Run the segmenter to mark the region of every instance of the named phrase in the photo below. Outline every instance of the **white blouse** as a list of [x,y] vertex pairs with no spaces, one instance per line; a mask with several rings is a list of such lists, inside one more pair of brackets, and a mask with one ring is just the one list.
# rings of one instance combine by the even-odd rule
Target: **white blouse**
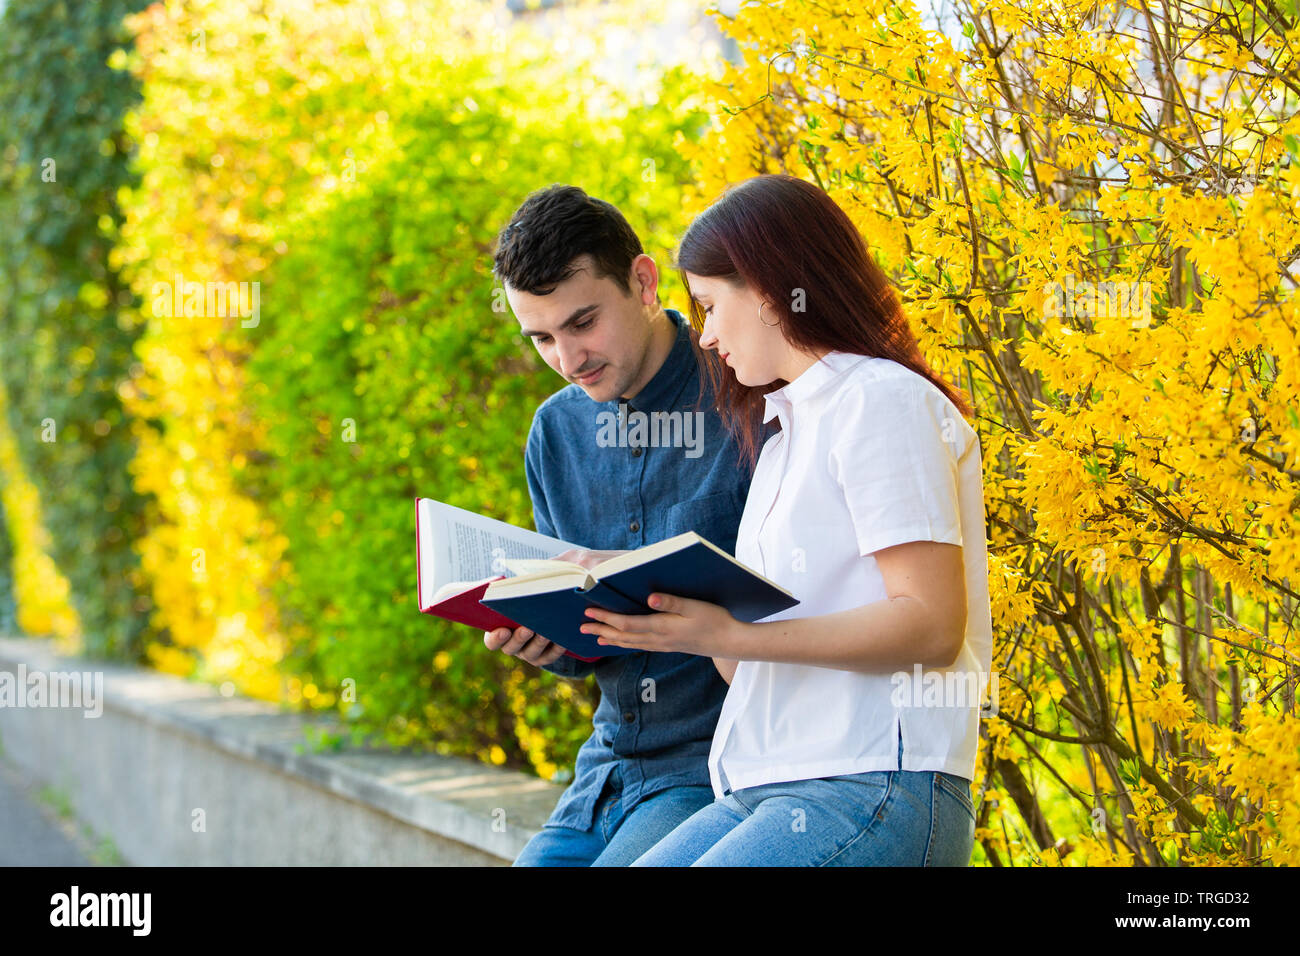
[[981,459],[977,435],[944,394],[925,378],[893,360],[832,351],[786,386],[766,395],[766,421],[779,417],[782,428],[761,450],[738,531],[736,558],[791,591],[801,603],[764,621],[810,617],[856,608],[889,597],[872,552],[902,543],[925,540],[962,545],[967,601],[966,639],[953,666],[941,669],[914,667],[908,672],[868,674],[800,664],[740,661],[724,702],[708,759],[714,795],[768,783],[887,770],[942,771],[973,779],[980,704],[987,685],[992,646]]

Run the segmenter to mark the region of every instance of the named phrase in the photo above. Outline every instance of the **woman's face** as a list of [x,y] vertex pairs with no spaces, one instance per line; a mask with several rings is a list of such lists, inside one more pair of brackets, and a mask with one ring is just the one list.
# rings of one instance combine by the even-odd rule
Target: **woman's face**
[[762,386],[782,377],[781,370],[787,367],[792,349],[779,328],[779,316],[770,303],[766,304],[755,290],[747,286],[738,288],[723,278],[698,276],[688,271],[686,275],[690,293],[699,303],[705,314],[705,320],[699,343],[702,348],[716,350],[743,386]]

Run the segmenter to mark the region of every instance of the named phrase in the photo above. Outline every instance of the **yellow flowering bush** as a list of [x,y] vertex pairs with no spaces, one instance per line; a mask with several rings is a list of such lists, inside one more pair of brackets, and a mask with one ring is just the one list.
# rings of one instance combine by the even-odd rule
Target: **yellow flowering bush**
[[688,209],[699,211],[727,184],[763,172],[789,172],[818,182],[847,210],[899,287],[926,358],[974,399],[983,456],[999,711],[981,724],[977,858],[994,863],[1149,865],[1294,863],[1300,840],[1296,692],[1300,392],[1296,258],[1300,243],[1300,115],[1293,109],[1299,34],[1265,4],[1237,3],[1230,18],[1178,0],[1154,8],[1094,2],[957,2],[940,24],[910,0],[787,0],[743,6],[718,24],[735,38],[745,58],[711,86],[718,121],[700,144],[682,143],[702,170]]
[[9,558],[8,567],[0,563],[0,576],[10,573],[12,593],[16,613],[14,622],[22,633],[37,635],[49,635],[58,639],[59,651],[66,653],[78,650],[79,618],[69,599],[69,584],[50,557],[49,534],[41,519],[39,491],[26,474],[8,423],[6,390],[0,382],[0,553]]

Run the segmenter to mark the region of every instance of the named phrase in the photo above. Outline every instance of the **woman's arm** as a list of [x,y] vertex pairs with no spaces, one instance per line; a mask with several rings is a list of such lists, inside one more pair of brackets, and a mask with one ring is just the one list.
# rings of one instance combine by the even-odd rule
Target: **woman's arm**
[[744,639],[743,659],[802,663],[848,670],[877,673],[920,664],[925,667],[949,667],[955,660],[965,639],[966,605],[964,565],[960,546],[926,541],[897,545],[874,553],[889,598],[846,611],[815,617],[752,624]]
[[714,664],[723,680],[729,685],[732,683],[739,661],[734,659],[720,658],[714,657]]
[[911,666],[948,667],[954,662],[964,641],[966,610],[965,579],[961,548],[956,545],[918,540],[874,552],[888,598],[846,611],[814,617],[749,624],[736,621],[725,609],[709,603],[665,595],[656,606],[663,612],[644,616],[620,615],[593,608],[587,614],[595,619],[581,628],[613,645],[660,651],[676,651],[713,656],[724,679],[729,677],[715,659],[790,662],[877,674]]

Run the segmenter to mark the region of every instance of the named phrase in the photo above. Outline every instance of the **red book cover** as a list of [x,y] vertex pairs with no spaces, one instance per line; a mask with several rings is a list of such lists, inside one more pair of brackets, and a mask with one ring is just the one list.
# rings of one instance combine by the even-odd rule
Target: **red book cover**
[[[505,575],[479,582],[467,590],[452,595],[425,608],[420,608],[421,612],[486,631],[504,627],[515,631],[520,625],[494,610],[480,603],[489,584],[494,580],[501,580]],[[420,591],[420,569],[418,523],[418,501],[417,497],[417,604]],[[566,650],[565,655],[586,662],[597,661],[599,657],[583,657]]]
[[[422,611],[445,619],[487,631],[503,627],[515,630],[519,625],[492,609],[479,603],[491,581],[487,580],[480,583],[468,590],[460,592],[430,606]],[[502,576],[491,580],[499,580]]]

